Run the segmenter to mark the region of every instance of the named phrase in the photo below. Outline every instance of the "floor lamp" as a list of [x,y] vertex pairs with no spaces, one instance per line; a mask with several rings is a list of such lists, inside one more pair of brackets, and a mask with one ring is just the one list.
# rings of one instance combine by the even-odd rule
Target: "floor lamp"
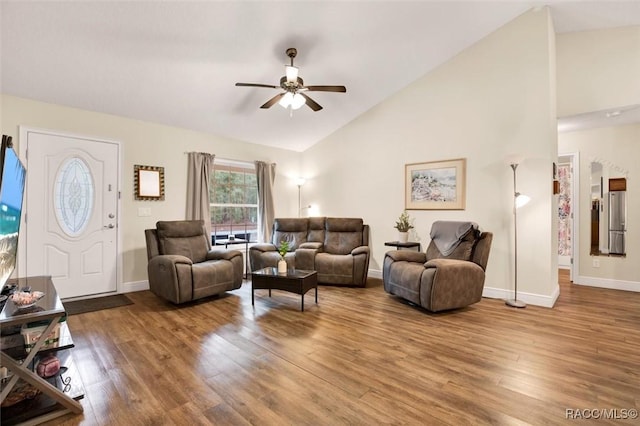
[[518,246],[517,241],[517,209],[525,205],[530,201],[530,197],[522,194],[517,191],[516,178],[516,171],[518,164],[512,162],[511,167],[513,171],[514,193],[513,215],[514,217],[514,290],[514,298],[506,300],[506,305],[517,308],[526,308],[526,303],[517,299],[517,287],[518,279],[517,260],[518,262],[517,250]]

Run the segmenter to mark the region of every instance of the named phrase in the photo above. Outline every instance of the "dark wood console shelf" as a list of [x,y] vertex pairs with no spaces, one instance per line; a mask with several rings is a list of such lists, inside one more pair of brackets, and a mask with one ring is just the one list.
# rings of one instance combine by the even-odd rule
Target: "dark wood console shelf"
[[[2,380],[0,388],[0,401],[4,401],[19,380],[26,382],[42,392],[31,399],[26,399],[8,407],[1,407],[0,414],[3,426],[23,423],[36,424],[47,421],[68,413],[81,413],[84,407],[77,401],[84,397],[84,388],[70,350],[74,345],[67,323],[63,321],[66,313],[50,277],[29,277],[11,281],[20,287],[30,286],[33,291],[42,291],[46,295],[32,308],[20,310],[8,299],[0,314],[0,328],[4,332],[8,331],[15,332],[24,324],[40,322],[48,326],[42,335],[47,335],[60,322],[60,338],[56,347],[42,349],[44,339],[38,340],[30,352],[25,351],[24,345],[3,348],[0,352],[0,363],[9,370],[9,378]],[[34,372],[37,359],[48,354],[53,354],[60,360],[61,368],[57,374],[48,378],[41,378]]]
[[418,242],[405,242],[395,241],[392,241],[388,242],[384,242],[385,246],[389,246],[396,247],[397,251],[403,248],[405,249],[409,249],[414,248],[418,250],[416,251],[421,251],[421,244]]

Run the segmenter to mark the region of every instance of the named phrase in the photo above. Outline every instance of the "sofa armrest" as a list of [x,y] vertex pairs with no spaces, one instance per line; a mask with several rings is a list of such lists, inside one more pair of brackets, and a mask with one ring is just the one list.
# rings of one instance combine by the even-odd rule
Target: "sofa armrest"
[[193,263],[190,259],[184,256],[180,255],[159,255],[152,258],[148,263],[160,266],[161,265],[171,267],[176,264],[183,264],[192,265]]
[[274,260],[273,260],[275,256],[279,257],[276,246],[272,244],[268,243],[259,243],[261,244],[256,244],[249,247],[249,263],[251,271],[255,271],[263,268],[269,266],[275,266]]
[[305,242],[300,244],[299,249],[314,249],[320,251],[321,251],[322,247],[323,247],[323,243],[319,242]]
[[427,261],[426,257],[426,253],[408,250],[394,250],[386,252],[386,257],[388,257],[394,261],[403,261],[419,263],[424,263]]
[[242,257],[242,252],[238,250],[212,250],[207,253],[206,260],[230,260],[238,256]]
[[148,263],[148,276],[150,289],[153,293],[174,303],[182,303],[192,299],[191,270],[192,262],[189,258],[179,255],[159,255],[151,258]]
[[254,251],[266,252],[277,251],[277,249],[275,245],[268,243],[262,243],[258,244],[255,244],[250,247],[250,251]]
[[360,246],[358,247],[357,247],[351,251],[351,255],[355,256],[358,255],[363,254],[368,255],[370,251],[370,250],[368,246]]
[[425,264],[425,268],[463,268],[460,270],[476,270],[476,267],[480,268],[480,270],[484,272],[481,267],[473,262],[469,261],[453,259],[447,259],[441,258],[439,259],[434,259],[428,260]]
[[316,270],[315,262],[315,258],[319,250],[314,248],[299,248],[295,250],[295,266],[297,269],[308,270]]
[[441,277],[445,274],[453,279],[464,281],[471,281],[484,280],[484,270],[478,265],[470,261],[451,259],[433,259],[425,262],[425,268],[437,268],[437,274]]

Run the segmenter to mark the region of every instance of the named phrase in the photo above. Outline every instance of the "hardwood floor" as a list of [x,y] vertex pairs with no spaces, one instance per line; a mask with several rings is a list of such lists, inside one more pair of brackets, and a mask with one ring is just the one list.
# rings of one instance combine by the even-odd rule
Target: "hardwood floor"
[[[608,413],[624,416],[640,408],[640,294],[572,285],[561,270],[561,296],[553,310],[531,306],[521,310],[507,307],[502,300],[484,299],[474,306],[448,313],[431,314],[385,293],[380,280],[371,280],[367,288],[319,287],[319,305],[313,304],[313,290],[306,295],[305,312],[300,312],[299,296],[275,290],[269,299],[266,290],[256,291],[255,310],[251,305],[250,283],[225,296],[175,308],[147,291],[128,294],[134,305],[72,316],[68,319],[76,344],[74,354],[85,385],[84,416],[66,416],[47,424],[126,425],[185,424],[311,424],[421,424],[432,425],[491,424],[567,424],[567,409],[618,409]],[[638,420],[599,420],[597,424],[638,424]]]

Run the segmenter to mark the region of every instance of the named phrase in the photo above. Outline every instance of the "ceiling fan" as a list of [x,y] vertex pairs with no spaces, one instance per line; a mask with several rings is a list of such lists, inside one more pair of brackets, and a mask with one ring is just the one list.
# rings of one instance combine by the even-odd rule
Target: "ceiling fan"
[[293,61],[297,54],[296,48],[288,48],[285,53],[290,59],[290,65],[285,65],[285,76],[281,77],[279,86],[255,83],[236,83],[237,86],[275,88],[281,87],[285,92],[280,93],[273,97],[260,107],[266,109],[277,103],[286,108],[290,108],[291,111],[300,108],[306,104],[314,111],[319,111],[323,107],[309,97],[305,92],[346,92],[346,86],[327,85],[305,86],[303,80],[298,75],[298,68],[293,65]]

